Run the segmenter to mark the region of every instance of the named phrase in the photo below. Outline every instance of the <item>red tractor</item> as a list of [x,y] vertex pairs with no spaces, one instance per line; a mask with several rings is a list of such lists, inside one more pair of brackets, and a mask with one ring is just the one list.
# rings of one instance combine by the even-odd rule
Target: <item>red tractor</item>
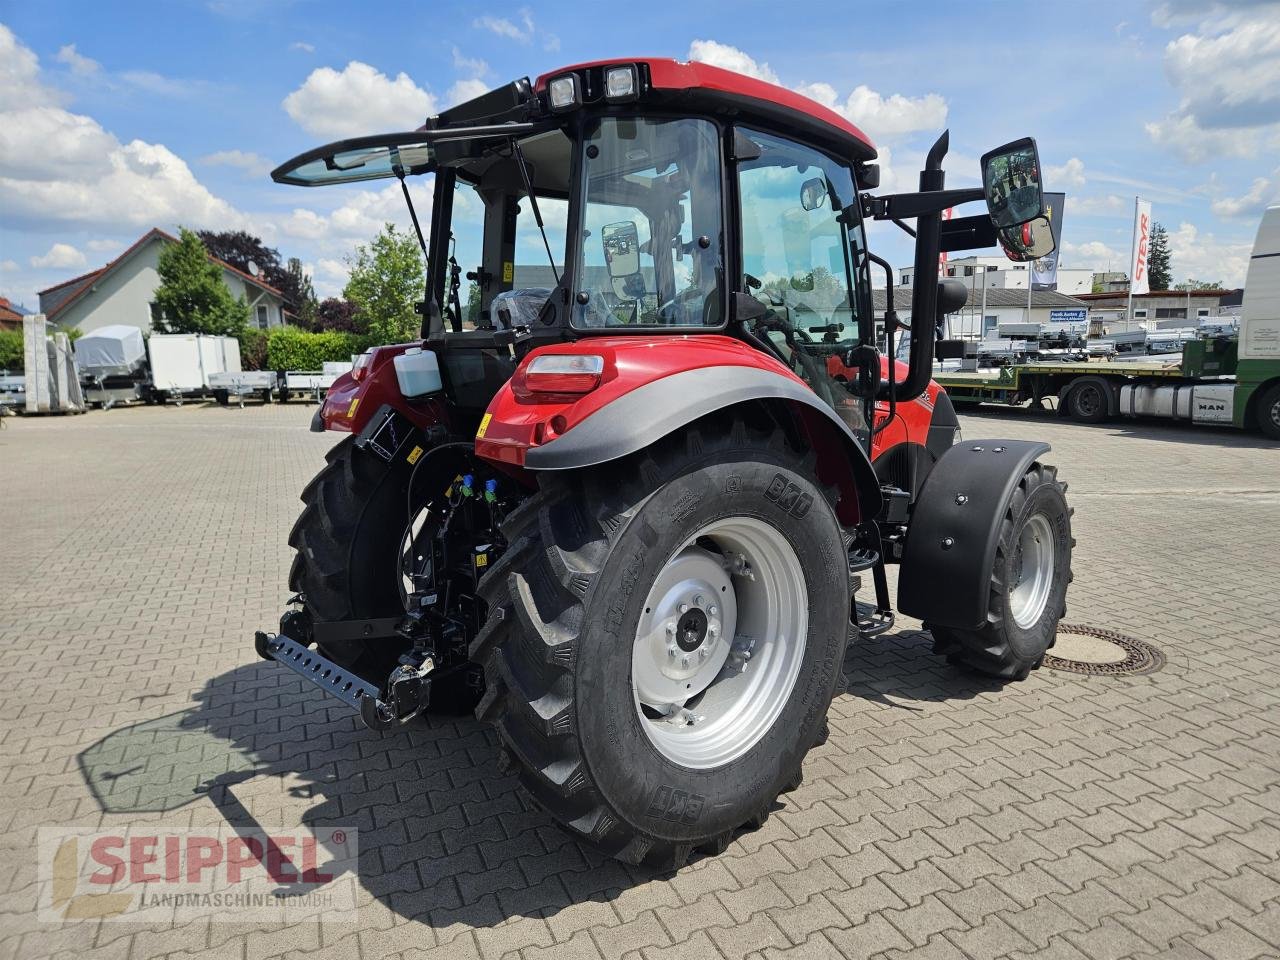
[[[761,823],[780,794],[798,785],[806,752],[824,739],[848,644],[893,624],[885,565],[899,563],[898,608],[923,620],[948,660],[1010,681],[1026,677],[1053,643],[1071,573],[1070,511],[1043,442],[963,441],[951,403],[931,377],[937,319],[965,302],[956,281],[927,282],[942,252],[1004,244],[1011,258],[1047,253],[1035,142],[1019,140],[983,157],[983,188],[944,189],[945,133],[931,150],[916,193],[872,196],[880,178],[871,141],[843,117],[791,91],[707,65],[651,59],[586,63],[496,89],[406,132],[337,142],[300,155],[273,172],[277,182],[310,186],[432,174],[429,237],[417,230],[428,265],[421,342],[370,349],[330,390],[312,428],[346,434],[302,495],[305,507],[293,530],[292,598],[278,634],[257,634],[257,649],[356,710],[370,728],[386,728],[425,710],[472,710],[498,727],[504,763],[549,814],[575,836],[629,862],[679,867],[693,850],[720,850],[736,830]],[[872,267],[890,268],[866,248],[864,220],[891,220],[916,237],[909,364],[888,363],[901,322],[890,304],[881,339],[872,307]],[[943,209],[985,198],[986,212],[942,222]],[[862,570],[873,579],[874,604],[854,602]]]

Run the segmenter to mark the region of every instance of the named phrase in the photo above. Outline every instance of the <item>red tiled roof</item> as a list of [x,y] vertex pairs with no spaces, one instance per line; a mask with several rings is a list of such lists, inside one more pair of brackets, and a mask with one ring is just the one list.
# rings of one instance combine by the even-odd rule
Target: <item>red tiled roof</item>
[[[72,283],[80,282],[81,286],[62,301],[48,315],[48,319],[52,319],[60,314],[71,304],[77,301],[90,290],[96,281],[110,273],[149,241],[157,237],[173,243],[179,242],[177,238],[159,228],[152,228],[116,258],[99,269],[45,289],[38,292],[43,294],[65,287]],[[281,291],[262,281],[209,254],[209,260],[249,282],[283,299]]]

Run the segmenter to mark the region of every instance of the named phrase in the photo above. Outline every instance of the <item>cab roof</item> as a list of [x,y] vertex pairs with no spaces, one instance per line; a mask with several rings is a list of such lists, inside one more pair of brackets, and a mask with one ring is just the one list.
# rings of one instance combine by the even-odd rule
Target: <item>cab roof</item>
[[647,66],[650,89],[670,95],[678,95],[692,104],[755,115],[774,124],[793,124],[846,147],[856,159],[864,161],[875,160],[877,152],[870,138],[857,126],[835,111],[789,89],[713,65],[696,61],[684,62],[668,58],[620,58],[572,64],[540,75],[534,83],[535,92],[543,93],[551,79],[561,75],[632,63]]

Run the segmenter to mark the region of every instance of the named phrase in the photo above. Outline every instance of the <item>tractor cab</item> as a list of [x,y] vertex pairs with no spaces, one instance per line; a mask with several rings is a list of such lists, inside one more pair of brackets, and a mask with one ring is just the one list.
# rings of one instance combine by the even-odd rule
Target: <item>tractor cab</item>
[[[906,383],[886,383],[877,349],[894,330],[879,330],[871,309],[871,265],[862,220],[870,215],[895,220],[922,215],[861,192],[878,184],[875,149],[865,134],[841,116],[796,94],[704,64],[651,60],[581,65],[503,87],[446,111],[417,130],[341,141],[299,155],[272,173],[277,182],[309,186],[428,175],[434,179],[429,229],[418,231],[429,266],[422,337],[439,358],[449,404],[477,419],[531,349],[596,336],[727,334],[780,362],[825,401],[865,446],[874,428],[873,400],[904,401],[927,390],[931,342],[914,353]],[[949,199],[991,197],[991,216],[951,231],[946,249],[994,241],[997,226],[1014,238],[1005,245],[1025,250],[1040,198],[1035,145],[1022,144],[988,164],[987,191],[949,191]],[[927,288],[912,314],[933,314],[937,295]]]

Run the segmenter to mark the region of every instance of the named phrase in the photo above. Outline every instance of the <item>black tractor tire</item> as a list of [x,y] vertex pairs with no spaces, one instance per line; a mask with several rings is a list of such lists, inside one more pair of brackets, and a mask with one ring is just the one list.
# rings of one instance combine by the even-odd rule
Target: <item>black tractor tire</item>
[[1073,385],[1067,395],[1066,406],[1069,416],[1078,422],[1087,423],[1100,423],[1110,418],[1110,385],[1103,379],[1090,377],[1082,379]]
[[[342,439],[326,455],[326,464],[301,493],[304,509],[292,528],[288,542],[296,551],[289,578],[290,589],[300,595],[313,622],[392,617],[405,612],[400,592],[399,550],[406,526],[408,486],[413,469],[404,457],[395,457],[390,464],[355,447],[353,436]],[[395,666],[404,645],[386,639],[371,642],[351,641],[317,645],[322,655],[380,684]],[[465,671],[433,679],[428,713],[468,714],[479,700],[480,692],[466,683]]]
[[1262,394],[1256,406],[1256,421],[1263,434],[1274,440],[1280,440],[1280,382],[1273,385]]
[[[781,432],[748,428],[742,420],[703,421],[613,465],[541,478],[541,490],[510,516],[504,531],[512,545],[479,586],[490,616],[471,647],[472,660],[486,664],[486,692],[476,715],[495,723],[501,739],[501,768],[514,771],[525,791],[571,835],[625,862],[678,870],[694,851],[719,853],[739,829],[759,827],[781,794],[799,786],[804,757],[827,736],[826,714],[833,696],[844,689],[841,666],[849,637],[850,580],[842,530],[831,507],[832,494],[813,480],[813,462],[790,447]],[[654,579],[689,539],[720,519],[746,517],[760,520],[783,537],[803,561],[784,569],[805,588],[807,634],[798,672],[771,724],[735,758],[702,770],[678,763],[657,748],[646,731],[632,677],[636,630]]]
[[[1058,623],[1066,611],[1065,594],[1072,579],[1071,558],[1075,542],[1071,533],[1071,511],[1066,500],[1066,484],[1057,480],[1055,467],[1035,463],[1028,469],[1013,492],[1000,523],[1001,529],[990,579],[987,620],[980,628],[968,630],[925,624],[935,639],[934,651],[945,655],[949,662],[1004,680],[1022,680],[1042,664],[1045,653],[1054,645]],[[1022,573],[1021,538],[1037,516],[1052,539],[1053,570],[1044,604],[1034,622],[1020,626],[1009,601]]]

